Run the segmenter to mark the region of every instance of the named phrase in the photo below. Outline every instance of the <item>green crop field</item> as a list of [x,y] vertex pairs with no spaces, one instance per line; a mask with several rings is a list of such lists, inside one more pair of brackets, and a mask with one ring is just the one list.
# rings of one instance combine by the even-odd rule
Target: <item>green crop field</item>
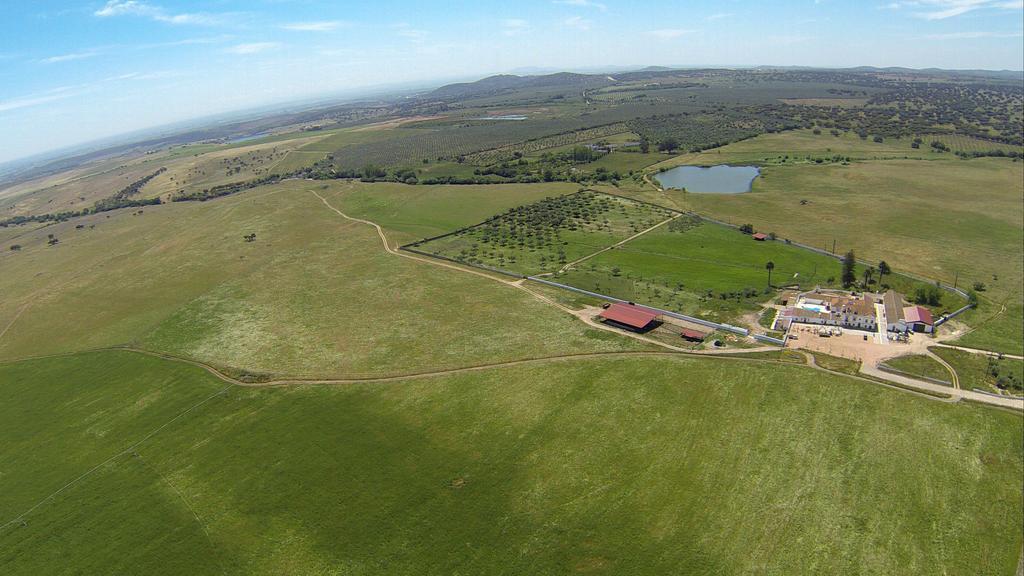
[[[769,296],[767,262],[773,262],[772,286],[797,286],[803,289],[840,286],[841,264],[836,259],[778,241],[757,241],[737,230],[689,216],[685,216],[610,251],[604,252],[558,276],[560,282],[622,298],[681,312],[723,320],[733,320],[738,312],[755,310]],[[910,294],[918,283],[897,274],[883,277],[882,282],[905,294]],[[942,308],[954,309],[962,305],[962,300],[950,294],[943,294]]]
[[[1005,574],[1014,571],[1021,543],[1022,422],[1019,416],[979,407],[943,404],[801,368],[750,360],[636,359],[562,361],[394,383],[261,389],[228,388],[199,368],[126,352],[102,352],[0,365],[0,424],[8,441],[0,445],[2,519],[0,565],[5,574],[88,572],[261,574],[343,572],[354,574],[548,573],[647,574],[682,572],[746,573]],[[101,463],[94,471],[49,499],[50,494]]]

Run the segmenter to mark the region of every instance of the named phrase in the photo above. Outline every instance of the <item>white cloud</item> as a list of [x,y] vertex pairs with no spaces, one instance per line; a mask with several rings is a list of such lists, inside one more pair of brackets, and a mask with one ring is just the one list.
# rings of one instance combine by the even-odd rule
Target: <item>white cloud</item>
[[657,38],[665,40],[677,38],[693,32],[693,30],[683,29],[659,29],[648,31],[648,34]]
[[574,28],[578,30],[585,31],[589,30],[592,25],[592,21],[588,19],[583,18],[579,16],[574,16],[565,20],[564,23],[567,27]]
[[976,10],[985,9],[1018,10],[1024,9],[1024,0],[897,0],[883,6],[883,8],[892,9],[909,8],[913,10],[914,16],[928,20],[941,20],[965,14]]
[[553,3],[558,4],[571,6],[585,8],[593,8],[602,11],[602,12],[607,10],[607,6],[603,3],[595,2],[591,0],[553,0]]
[[334,20],[332,21],[321,21],[301,22],[282,25],[281,27],[287,30],[295,31],[324,32],[332,31],[349,24],[341,21]]
[[76,94],[71,87],[61,87],[41,93],[7,100],[0,100],[0,112],[35,106],[70,97]]
[[527,32],[529,28],[529,24],[526,20],[520,19],[506,19],[501,21],[502,29],[502,33],[507,36],[515,36],[523,34]]
[[98,17],[133,16],[149,18],[153,20],[178,25],[192,24],[197,25],[213,25],[223,23],[224,15],[217,15],[202,13],[188,13],[170,14],[161,7],[136,0],[109,0],[103,7],[93,13]]
[[258,42],[254,43],[247,43],[239,44],[229,47],[225,51],[232,54],[241,55],[249,55],[263,52],[281,47],[281,44],[276,42]]
[[95,51],[87,51],[81,52],[71,53],[53,56],[41,59],[40,62],[48,64],[79,60],[89,58],[96,56],[99,53]]
[[922,36],[923,39],[942,40],[972,39],[985,38],[1019,38],[1024,36],[1023,32],[1007,33],[984,31],[966,31],[960,32],[933,34]]

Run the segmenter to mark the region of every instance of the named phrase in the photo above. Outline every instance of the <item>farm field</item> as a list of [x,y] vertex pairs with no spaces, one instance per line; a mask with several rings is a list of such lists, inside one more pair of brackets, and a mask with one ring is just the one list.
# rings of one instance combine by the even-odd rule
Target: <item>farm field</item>
[[[22,250],[0,252],[0,326],[9,327],[0,339],[0,358],[7,359],[126,344],[198,358],[240,373],[310,376],[404,373],[551,354],[637,348],[636,342],[586,327],[577,320],[515,288],[487,279],[388,254],[372,226],[342,219],[313,195],[311,182],[291,181],[204,203],[177,203],[94,215],[37,229],[21,236]],[[512,188],[496,190],[489,208],[520,203]],[[347,193],[317,188],[324,197],[343,208]],[[461,188],[440,196],[457,205]],[[47,234],[54,234],[61,243],[48,247]],[[248,233],[258,234],[254,242],[242,241]],[[455,214],[443,223],[459,220]]]
[[668,220],[673,215],[670,211],[628,199],[587,191],[542,200],[511,209],[480,224],[445,237],[415,244],[418,250],[472,264],[478,264],[528,275],[553,272],[570,263]]
[[[683,216],[669,224],[575,266],[557,278],[560,282],[629,300],[718,320],[733,321],[738,314],[758,309],[763,301],[769,298],[767,262],[774,263],[771,280],[773,286],[794,286],[807,290],[817,287],[839,287],[841,263],[836,259],[778,241],[757,241],[737,230],[689,216]],[[881,281],[904,294],[910,294],[919,284],[899,274],[890,274]],[[962,305],[962,300],[944,293],[941,308],[952,310]]]
[[[199,368],[127,352],[98,352],[0,365],[4,437],[18,439],[0,446],[0,460],[24,463],[1,476],[3,520],[29,514],[0,528],[0,565],[6,574],[63,573],[73,557],[76,570],[148,573],[316,573],[342,566],[351,573],[415,574],[565,572],[660,574],[673,571],[843,573],[867,569],[876,574],[1007,574],[1015,569],[1021,543],[1022,420],[1016,415],[969,405],[949,405],[794,366],[747,360],[652,358],[564,361],[389,383],[249,389],[228,387]],[[44,496],[102,461],[104,465],[47,501]],[[775,522],[750,522],[770,509]],[[55,473],[36,478],[31,471],[42,468]]]
[[[1007,302],[1007,310],[998,325],[1006,328],[987,336],[983,327],[972,338],[997,344],[1005,351],[1019,354],[1023,345],[1020,284],[1024,281],[1024,203],[1024,163],[995,158],[957,159],[948,157],[929,161],[896,159],[835,164],[770,165],[763,168],[750,193],[733,195],[691,194],[670,190],[663,193],[677,205],[733,223],[751,223],[758,229],[776,232],[780,236],[831,250],[833,240],[840,254],[852,248],[860,259],[888,262],[893,268],[967,287],[981,281],[987,289],[975,318],[989,317],[1000,309],[994,302]],[[693,164],[742,162],[751,157],[750,147],[770,145],[770,140],[757,144],[757,138],[712,151],[684,157],[681,161]],[[748,148],[733,155],[733,146]]]
[[415,186],[393,183],[329,182],[327,190],[336,195],[340,205],[347,214],[376,222],[390,232],[397,241],[404,243],[442,234],[477,223],[505,210],[551,197],[573,193],[579,188],[570,183],[479,185],[455,185]]

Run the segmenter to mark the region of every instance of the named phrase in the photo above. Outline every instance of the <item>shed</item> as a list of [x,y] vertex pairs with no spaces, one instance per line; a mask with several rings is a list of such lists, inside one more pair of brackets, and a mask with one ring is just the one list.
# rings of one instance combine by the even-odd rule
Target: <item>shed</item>
[[752,237],[755,241],[763,241],[767,240],[768,236],[766,234],[762,233],[756,233],[752,235]]
[[903,309],[903,315],[908,329],[917,332],[923,332],[930,333],[933,329],[934,324],[932,314],[928,309],[920,306],[911,306]]
[[642,331],[648,329],[657,318],[658,314],[654,311],[641,306],[621,303],[614,303],[600,313],[600,317],[606,322],[624,328],[635,331]]
[[687,341],[696,342],[703,342],[707,335],[704,333],[695,330],[687,329],[683,329],[681,333],[681,337]]

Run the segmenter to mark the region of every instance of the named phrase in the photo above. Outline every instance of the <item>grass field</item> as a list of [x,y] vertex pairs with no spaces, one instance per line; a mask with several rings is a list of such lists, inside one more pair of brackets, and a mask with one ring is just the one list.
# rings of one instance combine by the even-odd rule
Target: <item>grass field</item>
[[919,376],[948,383],[951,383],[951,376],[948,370],[941,364],[934,359],[926,355],[921,354],[919,355],[912,355],[902,356],[885,361],[885,364],[891,368],[914,376]]
[[[602,253],[559,276],[559,281],[578,287],[681,312],[731,321],[738,312],[756,310],[769,296],[766,262],[773,262],[772,286],[796,285],[803,289],[818,287],[838,287],[841,276],[841,263],[836,259],[778,241],[758,242],[737,230],[709,222],[683,217],[666,226],[654,230],[614,250]],[[905,277],[890,275],[882,280],[902,293],[910,293],[916,284]],[[948,309],[958,308],[963,302],[951,295],[946,295],[942,305]]]
[[[0,251],[0,330],[10,327],[0,339],[0,358],[15,358],[130,343],[198,358],[241,371],[298,375],[401,373],[557,353],[632,348],[634,341],[584,327],[579,321],[515,288],[482,278],[385,253],[373,227],[348,221],[328,209],[309,190],[311,183],[293,181],[205,203],[178,203],[145,208],[144,214],[123,210],[41,228],[18,239],[25,246],[20,252]],[[349,203],[365,212],[393,213],[396,223],[407,213],[375,202],[390,195],[392,205],[421,213],[426,226],[470,223],[465,218],[477,218],[481,208],[468,208],[480,196],[492,195],[485,210],[517,205],[528,192],[516,187],[371,187],[357,183],[316,189],[345,210]],[[402,203],[402,192],[413,189],[435,195]],[[60,238],[58,246],[46,246],[48,232]],[[241,240],[248,233],[258,234],[255,243]],[[437,225],[425,216],[435,213]]]
[[[845,149],[832,144],[833,151],[868,159],[847,164],[774,164],[763,167],[751,193],[734,195],[690,194],[674,191],[664,192],[666,205],[694,210],[734,223],[751,223],[759,230],[774,231],[780,236],[831,250],[834,240],[839,253],[853,248],[859,257],[874,262],[885,260],[894,268],[967,287],[982,281],[988,289],[975,318],[989,317],[1000,309],[990,301],[1007,302],[1009,310],[990,329],[982,328],[968,338],[997,346],[1004,351],[1020,354],[1024,341],[1020,286],[1024,277],[1024,202],[1024,163],[994,158],[959,160],[949,154],[921,153],[922,160],[904,159],[895,151],[870,155],[870,147],[896,147],[897,143],[876,144],[848,136]],[[815,136],[805,131],[756,138],[700,154],[684,155],[677,162],[693,164],[738,163],[773,157],[789,149],[790,153],[825,155],[831,135]]]
[[[943,404],[795,367],[777,365],[769,378],[762,362],[690,359],[633,359],[563,362],[396,383],[252,390],[232,388],[172,422],[173,416],[223,387],[200,369],[121,351],[1,365],[3,430],[18,441],[0,446],[4,520],[17,516],[69,480],[114,455],[109,462],[0,532],[0,563],[7,574],[120,571],[139,573],[320,573],[340,570],[349,574],[560,573],[579,571],[598,574],[739,573],[1012,574],[1021,546],[1022,423],[1019,416],[972,406]],[[169,422],[167,426],[123,456],[115,455]],[[141,415],[124,423],[117,413],[135,410]],[[32,474],[38,468],[55,471],[41,479]]]
[[[954,368],[959,378],[961,388],[970,390],[976,388],[997,392],[996,379],[989,371],[989,356],[941,347],[931,347],[930,351],[942,358]],[[1024,382],[1024,361],[1010,358],[1004,358],[997,361],[1001,373],[1005,372],[1014,374],[1018,382]],[[1009,390],[1013,394],[1022,395],[1023,390]]]

